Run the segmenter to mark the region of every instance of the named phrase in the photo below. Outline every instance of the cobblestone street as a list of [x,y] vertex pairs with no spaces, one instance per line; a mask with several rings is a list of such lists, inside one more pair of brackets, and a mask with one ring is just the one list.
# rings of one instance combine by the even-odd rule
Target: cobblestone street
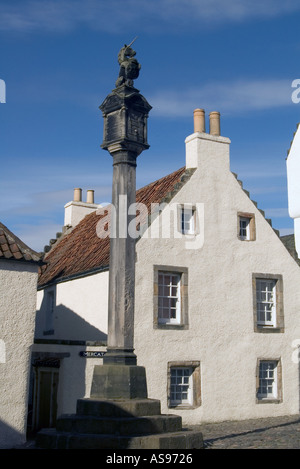
[[203,434],[204,444],[205,449],[300,449],[300,416],[294,415],[292,416],[279,417],[271,418],[246,420],[242,421],[231,421],[218,423],[206,424],[193,427],[201,430]]
[[[208,450],[215,449],[300,449],[300,415],[287,416],[259,419],[253,419],[238,421],[229,421],[217,423],[211,423],[189,427],[201,431],[203,435],[204,445],[204,449]],[[23,444],[14,449],[36,449],[34,440],[30,440]]]

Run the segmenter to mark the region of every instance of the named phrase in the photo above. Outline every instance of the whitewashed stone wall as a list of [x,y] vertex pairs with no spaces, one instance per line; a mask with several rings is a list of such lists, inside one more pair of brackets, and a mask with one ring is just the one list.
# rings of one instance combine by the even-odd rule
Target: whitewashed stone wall
[[[60,283],[37,292],[37,316],[35,337],[40,343],[35,343],[33,349],[32,360],[38,356],[56,357],[60,359],[59,379],[57,400],[58,404],[57,415],[64,413],[76,413],[77,398],[88,397],[90,393],[94,366],[102,363],[102,358],[82,357],[80,352],[103,352],[107,348],[99,344],[106,342],[107,326],[108,282],[108,272],[102,272],[93,275]],[[49,314],[47,298],[48,291],[54,293],[54,304],[52,328],[53,333],[46,333],[49,322],[47,318]]]
[[17,445],[23,444],[26,440],[27,409],[28,403],[28,388],[30,364],[30,353],[34,338],[36,303],[37,271],[37,265],[9,260],[0,262],[0,387],[0,448],[11,448]]
[[[218,138],[205,152],[198,151],[197,168],[191,179],[173,199],[171,203],[204,203],[204,224],[199,228],[204,231],[204,244],[198,249],[186,249],[186,239],[141,239],[137,245],[136,283],[137,287],[135,345],[139,364],[147,368],[149,397],[162,399],[162,411],[181,415],[185,423],[194,424],[217,421],[297,414],[299,410],[299,363],[292,361],[294,340],[300,339],[300,270],[273,230],[242,189],[233,174],[229,170],[228,159],[229,143],[217,143]],[[188,268],[189,326],[187,330],[172,330],[154,329],[153,324],[153,268],[154,264],[168,266],[182,266]],[[284,333],[254,333],[252,273],[283,274],[284,315],[285,327]],[[167,409],[167,364],[172,361],[200,361],[201,385],[201,406],[191,410]],[[277,404],[256,404],[256,367],[258,358],[273,359],[280,358],[282,365],[283,401]],[[237,236],[237,212],[255,213],[256,231],[256,241],[240,241]]]
[[[108,280],[108,271],[60,283],[52,287],[37,292],[37,321],[35,337],[40,338],[79,340],[97,340],[106,339],[107,327]],[[50,313],[47,298],[48,292],[53,292],[54,298],[54,312],[52,326],[54,334],[44,334],[49,326],[47,317]]]
[[300,255],[300,128],[299,125],[295,135],[286,161],[287,167],[288,193],[288,197],[289,213],[290,217],[294,219],[294,226],[295,246],[299,258]]

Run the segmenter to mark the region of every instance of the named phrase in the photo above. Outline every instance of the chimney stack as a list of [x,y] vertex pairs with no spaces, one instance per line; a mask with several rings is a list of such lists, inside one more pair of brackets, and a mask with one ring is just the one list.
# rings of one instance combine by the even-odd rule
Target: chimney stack
[[74,202],[81,202],[82,200],[82,189],[80,188],[75,188],[74,191]]
[[189,136],[185,139],[186,147],[186,168],[201,168],[205,172],[209,167],[212,171],[216,168],[221,171],[228,170],[230,166],[229,157],[229,153],[230,139],[221,136],[220,129],[220,112],[210,112],[209,117],[209,133],[206,133],[205,128],[205,109],[195,109],[193,114],[194,120],[194,133]]
[[87,190],[87,203],[94,204],[94,190]]
[[202,109],[195,109],[194,112],[194,130],[195,134],[197,132],[205,133],[205,111]]
[[215,111],[216,112],[212,112],[209,114],[210,128],[210,134],[216,136],[220,136],[220,113]]
[[64,226],[70,226],[74,227],[87,215],[91,213],[102,206],[94,203],[94,190],[87,190],[87,198],[86,203],[82,201],[82,188],[74,188],[74,199],[70,202],[65,205],[65,209]]

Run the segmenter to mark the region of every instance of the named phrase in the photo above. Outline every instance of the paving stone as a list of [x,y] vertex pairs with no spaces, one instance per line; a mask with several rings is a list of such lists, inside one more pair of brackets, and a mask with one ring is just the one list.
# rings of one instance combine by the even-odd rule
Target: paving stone
[[209,423],[190,427],[201,431],[203,435],[204,445],[204,449],[300,449],[300,415],[287,416],[259,419],[252,419],[240,421],[231,421],[216,423]]

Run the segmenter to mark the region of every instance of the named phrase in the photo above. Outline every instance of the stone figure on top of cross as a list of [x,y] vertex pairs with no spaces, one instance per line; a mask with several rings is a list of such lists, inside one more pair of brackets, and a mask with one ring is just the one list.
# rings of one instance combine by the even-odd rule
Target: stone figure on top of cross
[[135,57],[136,53],[131,47],[136,38],[128,45],[125,44],[121,49],[118,55],[118,62],[120,66],[119,76],[116,82],[116,87],[122,86],[124,83],[128,86],[133,87],[133,80],[138,78],[141,66]]

